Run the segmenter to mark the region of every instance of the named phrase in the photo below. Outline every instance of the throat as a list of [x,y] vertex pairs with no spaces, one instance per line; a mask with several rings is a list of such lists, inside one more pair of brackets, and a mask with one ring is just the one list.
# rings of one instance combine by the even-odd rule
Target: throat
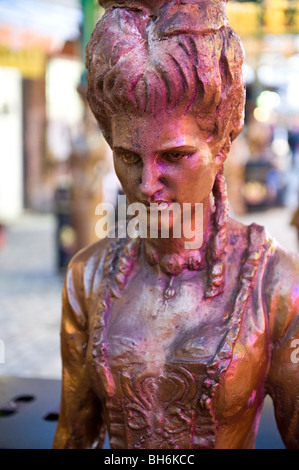
[[202,204],[202,209],[199,217],[193,219],[187,228],[186,220],[183,218],[181,230],[182,237],[175,237],[171,236],[167,238],[160,237],[154,238],[148,238],[144,239],[144,257],[151,266],[158,265],[163,272],[172,276],[176,276],[180,274],[184,268],[193,271],[201,269],[205,259],[205,252],[209,240],[212,234],[212,217],[213,211],[209,200],[207,204]]
[[193,250],[177,249],[170,250],[169,243],[164,251],[159,243],[158,247],[146,240],[144,244],[144,255],[148,263],[153,266],[158,265],[164,273],[173,276],[177,276],[181,273],[183,269],[195,270],[199,270],[201,267],[204,259],[203,255],[204,249]]

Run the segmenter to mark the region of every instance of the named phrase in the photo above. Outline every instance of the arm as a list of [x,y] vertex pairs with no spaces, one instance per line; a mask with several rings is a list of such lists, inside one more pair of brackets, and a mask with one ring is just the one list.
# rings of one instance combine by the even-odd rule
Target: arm
[[102,414],[101,404],[92,389],[85,359],[88,337],[88,321],[84,301],[80,297],[84,291],[83,274],[85,263],[78,255],[69,265],[64,284],[61,332],[61,350],[63,370],[60,414],[54,442],[54,448],[101,448],[105,437],[105,427]]
[[271,339],[271,362],[266,385],[267,391],[273,399],[276,421],[282,438],[287,448],[299,449],[299,363],[296,359],[296,343],[298,347],[299,339],[299,257],[286,252],[279,247],[269,262],[269,266],[266,275],[266,302],[269,315],[269,331]]

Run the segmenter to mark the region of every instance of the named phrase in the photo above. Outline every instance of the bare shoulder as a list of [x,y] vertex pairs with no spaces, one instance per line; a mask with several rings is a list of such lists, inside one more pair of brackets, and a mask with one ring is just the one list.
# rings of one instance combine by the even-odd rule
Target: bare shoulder
[[268,312],[270,323],[270,327],[274,341],[278,341],[283,336],[293,323],[299,321],[299,255],[288,251],[277,243],[273,249],[273,253],[268,261],[265,273],[263,286],[264,298],[265,304]]
[[234,219],[230,218],[229,217],[227,225],[227,232],[228,250],[235,252],[236,250],[242,252],[246,246],[247,242],[248,226],[245,225]]
[[70,304],[74,311],[80,311],[88,310],[88,305],[92,299],[93,295],[93,292],[97,290],[102,279],[105,258],[105,254],[109,248],[111,241],[107,238],[106,238],[83,248],[74,255],[68,265],[65,277],[64,290],[64,301],[66,301]]
[[238,236],[244,243],[247,239],[251,232],[260,239],[261,243],[264,243],[272,240],[271,236],[263,226],[255,223],[251,223],[250,225],[246,225],[239,221],[230,217],[228,220],[228,234],[234,236]]
[[228,242],[230,249],[234,251],[237,250],[243,253],[246,249],[252,245],[252,249],[258,250],[265,246],[270,240],[270,238],[267,232],[263,226],[258,225],[254,223],[248,226],[235,219],[229,218],[227,226],[227,234]]
[[276,291],[279,291],[281,295],[286,294],[293,294],[294,291],[293,287],[296,287],[297,293],[299,295],[298,279],[299,281],[299,255],[291,252],[273,241],[273,252],[268,261],[265,282],[265,291],[269,293]]
[[68,266],[68,270],[93,269],[100,263],[106,251],[109,247],[111,241],[108,237],[85,247],[80,250],[74,255],[70,261]]
[[228,220],[228,226],[231,230],[235,231],[235,230],[239,232],[242,231],[246,232],[248,226],[233,218],[229,217]]
[[262,274],[262,295],[264,304],[269,320],[271,335],[274,341],[278,341],[295,322],[299,321],[299,255],[295,253],[290,252],[277,243],[271,236],[264,227],[254,224],[247,226],[233,219],[229,219],[228,228],[228,236],[232,262],[236,259],[237,252],[249,246],[249,238],[251,237],[254,249],[259,250],[264,250],[264,255],[259,262],[259,268]]

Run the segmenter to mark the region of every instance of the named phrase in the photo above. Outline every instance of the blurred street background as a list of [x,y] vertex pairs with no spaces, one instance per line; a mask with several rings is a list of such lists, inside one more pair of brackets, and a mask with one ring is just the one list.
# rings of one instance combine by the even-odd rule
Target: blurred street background
[[[86,105],[85,85],[84,49],[96,22],[103,12],[95,0],[0,0],[0,376],[11,376],[61,379],[59,336],[61,309],[61,293],[66,265],[73,254],[82,247],[97,240],[95,232],[95,207],[102,201],[115,203],[120,189],[114,173],[111,153]],[[244,67],[247,91],[245,128],[233,145],[225,168],[231,213],[236,218],[245,223],[256,222],[267,227],[269,231],[286,249],[298,252],[299,209],[299,2],[293,0],[229,1],[227,7],[231,25],[242,38],[246,55]]]

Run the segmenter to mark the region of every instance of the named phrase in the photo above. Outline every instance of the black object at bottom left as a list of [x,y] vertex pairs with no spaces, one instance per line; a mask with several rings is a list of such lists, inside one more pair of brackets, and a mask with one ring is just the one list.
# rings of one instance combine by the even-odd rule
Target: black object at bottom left
[[51,449],[53,444],[54,435],[56,430],[58,416],[61,384],[61,380],[8,377],[0,377],[0,449]]

